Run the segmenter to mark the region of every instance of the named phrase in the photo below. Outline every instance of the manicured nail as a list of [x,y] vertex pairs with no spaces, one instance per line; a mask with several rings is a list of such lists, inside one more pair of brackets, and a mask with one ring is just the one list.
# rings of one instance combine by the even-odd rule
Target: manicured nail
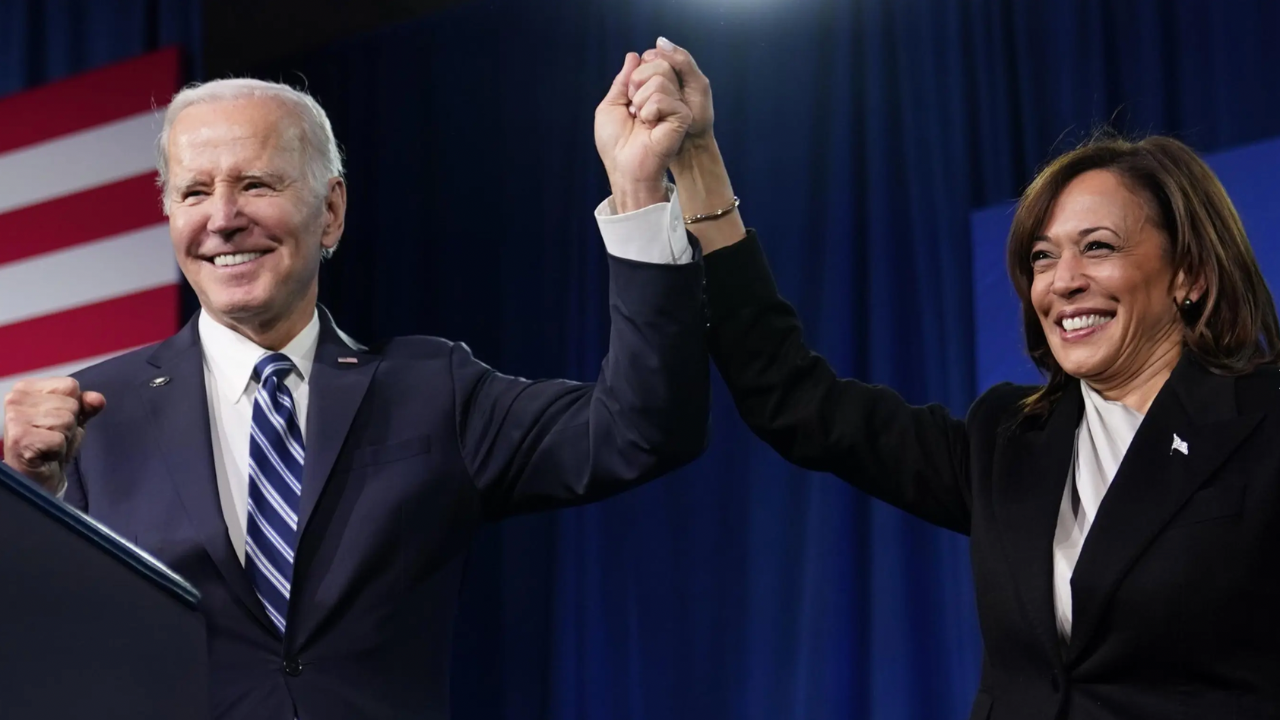
[[675,47],[673,43],[672,43],[664,37],[659,37],[656,44],[660,50],[666,53],[670,53],[674,51]]

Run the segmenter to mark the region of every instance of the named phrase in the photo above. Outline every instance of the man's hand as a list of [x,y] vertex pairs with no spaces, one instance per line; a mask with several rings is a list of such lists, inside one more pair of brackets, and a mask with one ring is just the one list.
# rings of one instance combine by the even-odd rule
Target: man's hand
[[4,400],[4,461],[12,468],[40,485],[50,493],[56,494],[65,487],[65,466],[75,455],[84,436],[86,422],[105,408],[106,400],[99,392],[81,392],[79,384],[73,377],[20,380]]
[[678,89],[667,78],[654,76],[639,89],[634,104],[629,88],[632,75],[640,65],[640,56],[629,52],[620,72],[596,112],[595,123],[596,145],[609,177],[616,209],[620,213],[626,213],[668,200],[663,181],[666,171],[678,152],[692,119],[692,112],[679,98]]
[[656,77],[666,78],[668,84],[676,88],[677,98],[689,108],[692,116],[685,140],[679,154],[683,156],[704,148],[711,141],[714,118],[714,109],[710,83],[689,53],[664,38],[659,38],[656,47],[645,52],[642,56],[642,64],[631,76],[628,89],[634,103],[642,89]]

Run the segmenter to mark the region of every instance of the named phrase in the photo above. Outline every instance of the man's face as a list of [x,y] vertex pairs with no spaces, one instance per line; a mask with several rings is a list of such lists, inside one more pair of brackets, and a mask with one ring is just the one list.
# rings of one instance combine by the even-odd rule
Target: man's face
[[314,188],[306,177],[300,120],[285,102],[269,98],[249,98],[196,104],[182,111],[172,124],[168,140],[169,214],[171,237],[179,266],[198,296],[203,309],[226,326],[271,327],[303,312],[309,317],[314,303],[322,248],[336,246],[341,234],[345,195],[339,179],[330,180],[327,188]]

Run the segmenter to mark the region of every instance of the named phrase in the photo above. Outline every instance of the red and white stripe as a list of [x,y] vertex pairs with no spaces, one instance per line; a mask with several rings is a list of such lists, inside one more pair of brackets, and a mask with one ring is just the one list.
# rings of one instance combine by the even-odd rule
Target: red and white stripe
[[166,338],[177,330],[179,321],[178,273],[156,187],[155,146],[165,106],[179,86],[179,55],[175,49],[167,49],[0,100],[0,398],[21,378],[65,375],[122,352]]

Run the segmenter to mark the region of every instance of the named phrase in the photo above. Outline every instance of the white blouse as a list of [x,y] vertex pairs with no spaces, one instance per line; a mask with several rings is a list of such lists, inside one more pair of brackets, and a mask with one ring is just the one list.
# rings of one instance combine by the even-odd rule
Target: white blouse
[[[1080,384],[1084,399],[1085,411],[1076,434],[1076,445],[1058,517],[1053,547],[1054,606],[1058,630],[1064,643],[1070,640],[1072,617],[1071,578],[1083,544],[1102,501],[1144,416],[1120,402],[1108,401],[1082,380]],[[1079,495],[1078,511],[1074,510],[1072,492],[1073,484]]]

